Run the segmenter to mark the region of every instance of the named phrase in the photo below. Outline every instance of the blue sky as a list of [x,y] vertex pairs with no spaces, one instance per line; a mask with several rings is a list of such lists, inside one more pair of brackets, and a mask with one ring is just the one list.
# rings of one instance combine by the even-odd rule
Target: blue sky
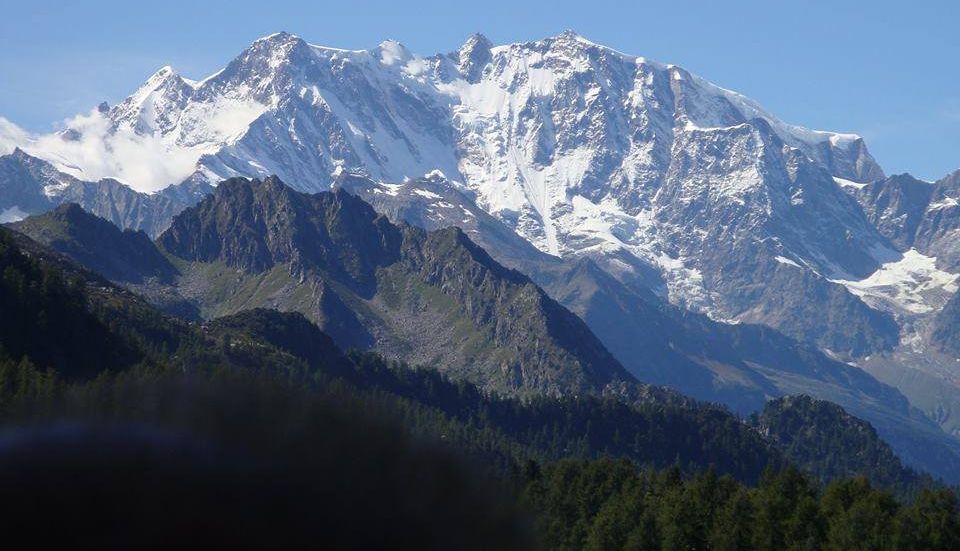
[[427,2],[341,0],[256,2],[241,0],[131,2],[109,1],[64,2],[0,0],[0,115],[32,131],[49,131],[65,118],[105,100],[114,103],[127,95],[160,66],[171,64],[185,77],[198,78],[218,70],[258,36],[285,29],[313,43],[349,48],[369,48],[390,37],[423,55],[454,50],[472,33],[480,30],[496,43],[534,40],[571,28],[591,40],[630,53],[681,66],[720,85],[748,95],[787,122],[819,129],[856,132],[864,136],[872,153],[888,173],[908,172],[933,180],[960,166],[960,3],[945,1],[886,2],[754,1],[698,2],[683,0],[617,2],[606,0],[530,2],[496,0]]

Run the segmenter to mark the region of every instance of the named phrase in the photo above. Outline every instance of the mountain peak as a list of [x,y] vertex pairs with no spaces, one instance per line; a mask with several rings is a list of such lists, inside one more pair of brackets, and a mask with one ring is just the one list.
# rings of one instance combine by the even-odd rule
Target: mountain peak
[[467,81],[473,83],[478,81],[482,72],[484,67],[491,61],[492,57],[491,50],[493,46],[491,42],[483,35],[479,33],[471,35],[457,53],[458,69]]
[[582,35],[571,29],[566,29],[559,34],[551,37],[546,40],[548,43],[583,49],[600,49],[607,52],[611,52],[628,59],[635,59],[636,57],[619,52],[609,47],[601,45],[587,39]]
[[343,283],[358,288],[369,285],[374,277],[374,268],[397,254],[399,235],[397,228],[382,225],[379,215],[364,201],[345,192],[323,192],[311,195],[295,191],[273,175],[263,180],[233,178],[220,184],[213,195],[177,216],[170,228],[159,237],[158,243],[169,252],[186,260],[220,261],[249,273],[262,273],[283,262],[304,268],[319,268],[333,274]]
[[387,65],[402,64],[411,59],[413,55],[403,44],[396,40],[389,39],[380,43],[376,49],[375,52],[381,63]]
[[280,204],[288,203],[296,192],[283,183],[277,176],[273,175],[263,179],[236,177],[221,182],[214,190],[212,196],[205,200],[215,202],[221,209],[236,210],[235,214],[241,210],[246,211],[251,209],[264,213]]
[[[878,436],[876,429],[869,423],[849,413],[839,405],[802,394],[784,396],[767,402],[762,411],[755,413],[750,419],[750,423],[786,453],[788,457],[823,480],[860,475],[866,475],[875,484],[883,485],[899,481],[917,480],[917,474],[903,464],[888,444]],[[818,455],[819,450],[840,448],[849,451],[824,463]]]
[[35,159],[27,153],[21,148],[19,146],[15,146],[13,150],[9,155],[16,159],[24,160],[25,159]]
[[301,40],[299,37],[286,31],[279,31],[259,38],[254,41],[253,44],[263,43],[272,44],[281,44]]
[[240,56],[253,52],[259,55],[272,52],[286,52],[300,45],[306,45],[305,41],[296,35],[284,31],[280,31],[257,39],[248,46]]
[[262,187],[274,193],[285,193],[293,191],[281,181],[279,177],[275,175],[271,175],[261,181],[255,180],[249,181],[253,184],[259,183]]
[[[109,118],[116,124],[126,123],[145,133],[153,130],[158,121],[154,120],[168,100],[161,100],[157,105],[157,98],[185,98],[193,92],[193,86],[179,76],[171,65],[166,65],[149,77],[134,93],[112,109],[104,102],[96,108],[98,114]],[[64,135],[68,138],[75,137],[71,135]]]
[[58,206],[54,209],[53,214],[57,216],[70,217],[88,217],[95,218],[94,215],[87,213],[79,204],[72,202],[64,203]]
[[285,67],[303,65],[313,58],[310,47],[303,39],[286,32],[278,32],[256,40],[211,80],[215,88],[232,89],[239,86],[246,86],[252,90],[260,92],[276,79],[277,75],[283,72]]
[[960,167],[959,169],[954,170],[938,181],[938,183],[947,183],[954,184],[960,181]]
[[148,78],[140,88],[140,91],[145,92],[151,92],[161,87],[166,83],[180,78],[173,67],[169,65],[165,65]]
[[556,39],[575,40],[583,40],[582,36],[573,30],[568,28],[563,31],[555,37]]
[[74,202],[67,202],[59,205],[53,210],[43,214],[32,216],[18,223],[23,227],[28,227],[34,224],[51,223],[63,225],[66,230],[71,233],[82,231],[87,231],[103,235],[108,234],[118,234],[124,231],[109,222],[83,209],[81,205]]
[[476,45],[480,45],[489,48],[493,46],[492,42],[483,34],[480,32],[476,32],[471,34],[465,42],[463,47],[473,47]]

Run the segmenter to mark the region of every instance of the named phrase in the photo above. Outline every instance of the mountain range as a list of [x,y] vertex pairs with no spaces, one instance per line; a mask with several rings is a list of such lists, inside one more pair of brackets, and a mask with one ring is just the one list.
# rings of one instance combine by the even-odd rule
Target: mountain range
[[[691,403],[662,384],[703,400],[723,398],[743,415],[763,407],[765,397],[808,392],[827,397],[874,424],[907,463],[944,477],[953,470],[960,450],[934,423],[911,409],[908,402],[895,388],[882,384],[860,370],[828,358],[815,349],[758,325],[724,325],[656,302],[655,297],[633,297],[586,260],[573,270],[561,269],[554,293],[598,287],[596,294],[574,304],[586,305],[584,319],[594,324],[594,330],[521,273],[501,266],[457,227],[427,231],[404,223],[394,224],[361,199],[342,190],[312,194],[296,192],[274,177],[262,181],[237,178],[222,182],[209,197],[178,215],[169,229],[152,242],[142,231],[122,230],[71,204],[9,226],[91,268],[114,274],[113,279],[168,312],[189,319],[212,319],[258,307],[300,312],[317,324],[343,349],[374,350],[387,357],[434,368],[457,380],[466,380],[493,394],[526,398],[590,394],[616,398],[631,403]],[[595,334],[598,319],[630,323],[614,342],[621,357],[629,358],[629,372],[607,348]],[[727,382],[723,388],[713,383],[713,377]],[[631,337],[631,355],[622,348]],[[615,299],[622,302],[614,307],[605,303]]]
[[[857,475],[903,496],[936,484],[930,477],[906,467],[871,426],[833,404],[799,396],[776,400],[746,422],[722,408],[685,399],[671,392],[648,388],[644,394],[622,392],[633,383],[625,372],[618,394],[603,389],[566,387],[561,395],[534,394],[536,379],[524,389],[496,386],[497,372],[470,372],[417,368],[368,352],[343,353],[334,340],[301,313],[255,307],[198,324],[162,314],[139,297],[24,234],[0,227],[0,260],[6,268],[0,276],[0,374],[4,416],[46,416],[47,407],[67,417],[88,415],[94,411],[140,423],[155,423],[209,433],[213,438],[255,443],[261,430],[268,431],[272,454],[279,433],[318,430],[329,435],[326,407],[332,407],[350,428],[373,409],[391,418],[403,417],[403,430],[458,446],[458,450],[495,469],[515,473],[522,461],[617,455],[648,465],[715,470],[751,484],[760,479],[761,472],[794,463],[824,482]],[[85,235],[113,226],[71,205],[18,226],[33,232],[59,227],[54,246],[73,250]],[[137,281],[169,282],[142,255],[130,255],[122,273],[138,271]],[[127,239],[140,244],[142,234],[113,228],[113,235],[98,235],[109,243]],[[269,416],[265,424],[232,431],[232,422],[261,415]],[[365,434],[361,441],[390,446],[395,436]],[[219,186],[217,195],[234,186],[244,190],[260,182],[235,181]],[[605,376],[589,373],[581,379],[603,382]],[[547,362],[560,370],[576,367],[551,360]],[[262,192],[277,191],[277,183],[264,183]],[[484,392],[468,380],[475,380],[496,393]],[[551,316],[569,317],[559,305]],[[384,432],[384,427],[370,425],[365,431]],[[304,197],[327,201],[330,194]],[[297,445],[296,457],[304,455],[303,443]],[[211,418],[207,407],[214,407],[220,414]],[[523,402],[505,395],[527,395]],[[339,435],[353,444],[357,436]]]
[[[774,397],[802,392],[837,403],[874,424],[908,463],[944,473],[951,461],[930,465],[960,449],[960,380],[956,376],[959,181],[955,173],[933,184],[904,175],[887,177],[857,135],[810,130],[784,123],[744,96],[711,84],[679,67],[630,56],[566,32],[544,40],[499,46],[476,34],[455,52],[420,58],[392,40],[360,52],[313,45],[284,32],[259,39],[215,75],[193,82],[164,67],[121,104],[100,106],[54,135],[33,136],[2,125],[10,152],[0,158],[0,221],[9,222],[71,202],[121,228],[145,231],[102,238],[90,220],[63,240],[63,219],[79,215],[69,206],[17,227],[178,315],[204,319],[260,305],[302,311],[345,347],[362,348],[455,371],[468,362],[487,389],[541,392],[623,389],[633,379],[679,390],[697,399],[720,402],[746,415]],[[136,247],[137,255],[109,253]],[[945,452],[925,454],[932,444]]]

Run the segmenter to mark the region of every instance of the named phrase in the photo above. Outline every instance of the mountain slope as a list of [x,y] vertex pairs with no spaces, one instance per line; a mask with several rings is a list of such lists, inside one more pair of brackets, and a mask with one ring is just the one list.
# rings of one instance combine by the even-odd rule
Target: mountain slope
[[[38,367],[55,369],[44,374],[20,364],[19,380],[3,387],[3,419],[17,411],[59,412],[72,418],[96,414],[176,430],[230,444],[250,443],[245,431],[232,430],[229,420],[257,418],[259,407],[272,412],[274,422],[263,425],[271,432],[293,420],[302,424],[303,411],[317,412],[316,404],[337,408],[338,415],[388,415],[410,433],[445,440],[476,459],[513,470],[525,459],[548,461],[566,457],[623,456],[645,465],[664,466],[677,463],[695,470],[710,466],[741,480],[756,482],[764,466],[784,464],[780,454],[740,421],[720,409],[695,404],[677,405],[655,402],[629,407],[616,400],[592,397],[533,400],[525,403],[488,397],[471,385],[451,383],[436,372],[389,363],[371,354],[342,354],[330,338],[299,314],[262,310],[246,311],[199,326],[182,324],[150,310],[142,301],[23,237],[0,227],[7,278],[15,271],[31,282],[47,273],[41,299],[31,302],[79,308],[72,315],[114,318],[106,329],[117,341],[132,343],[136,353],[124,362],[100,366],[116,372],[127,371],[123,376],[97,375],[97,371],[79,372],[74,368],[88,357],[83,350],[104,348],[95,340],[52,341],[73,359],[73,365],[51,363],[43,350],[26,350],[24,357]],[[4,331],[0,333],[0,349],[11,352],[19,337]],[[47,388],[36,393],[21,392],[31,376]],[[72,284],[78,301],[64,301],[59,285]],[[0,353],[0,375],[16,364]],[[833,450],[846,461],[856,461],[846,447]],[[32,321],[22,328],[35,335],[42,327]],[[18,306],[7,303],[6,313],[18,313]],[[773,430],[788,431],[773,422]],[[170,349],[155,353],[163,343]],[[208,408],[220,413],[211,417]]]
[[937,182],[927,182],[903,174],[865,184],[844,183],[845,190],[859,201],[869,219],[902,253],[901,258],[885,264],[876,272],[863,280],[841,282],[873,308],[893,314],[900,328],[900,344],[891,350],[873,354],[856,362],[882,381],[897,386],[914,405],[952,434],[960,434],[960,385],[955,376],[957,351],[951,339],[953,320],[951,300],[957,294],[959,278],[957,238],[960,222],[958,174],[954,173]]
[[[68,418],[104,417],[179,430],[201,437],[237,438],[236,419],[260,416],[259,407],[273,412],[278,423],[294,422],[319,403],[344,415],[367,416],[400,425],[405,432],[462,447],[460,451],[497,468],[515,469],[527,459],[547,461],[563,457],[596,457],[604,453],[628,457],[640,463],[664,466],[677,461],[690,468],[713,466],[742,480],[755,481],[766,464],[783,464],[778,452],[728,412],[708,406],[655,401],[631,406],[613,398],[587,397],[540,398],[526,402],[492,397],[464,382],[454,383],[432,369],[416,369],[369,354],[343,354],[330,338],[300,314],[258,309],[199,324],[186,324],[155,311],[139,298],[19,234],[0,227],[0,253],[7,268],[0,279],[0,294],[5,314],[0,324],[0,423],[54,414]],[[64,322],[52,325],[44,318],[57,314]],[[80,330],[64,331],[63,323],[74,324]],[[272,433],[278,426],[267,423],[263,428]],[[326,417],[307,416],[317,423]]]
[[944,307],[937,315],[934,321],[934,328],[931,339],[941,350],[960,358],[960,293],[957,293],[950,299]]
[[196,301],[205,316],[220,315],[259,305],[300,311],[323,327],[344,347],[370,348],[416,363],[433,365],[491,389],[508,392],[561,394],[600,389],[633,380],[576,316],[562,308],[520,273],[501,267],[456,228],[427,233],[415,227],[394,225],[361,200],[343,192],[309,195],[295,192],[273,177],[262,182],[236,179],[219,184],[214,195],[178,216],[157,243],[178,261],[183,275],[176,284],[184,298]]
[[[303,312],[322,321],[340,343],[365,349],[402,350],[389,353],[431,365],[454,365],[452,375],[480,382],[498,391],[527,393],[539,380],[509,381],[500,365],[489,371],[463,368],[458,362],[490,367],[484,358],[508,345],[517,351],[513,356],[528,365],[564,365],[564,357],[545,351],[538,336],[550,331],[528,313],[540,311],[507,307],[490,308],[490,297],[511,296],[471,268],[478,258],[489,267],[492,261],[456,229],[429,233],[422,244],[413,228],[383,224],[384,219],[346,193],[301,195],[273,180],[258,184],[240,180],[228,184],[177,222],[164,237],[182,274],[172,286],[122,283],[181,314],[185,310],[209,317],[263,304]],[[700,400],[724,403],[743,414],[758,410],[768,398],[804,392],[838,402],[855,414],[872,421],[909,463],[940,473],[949,465],[950,439],[912,410],[902,395],[856,368],[829,359],[815,350],[760,326],[719,324],[704,316],[687,313],[665,303],[654,294],[638,295],[584,258],[572,264],[547,255],[512,254],[530,247],[512,232],[496,232],[501,224],[481,211],[471,211],[477,225],[465,225],[465,230],[509,263],[522,259],[519,265],[577,313],[635,377],[644,382],[670,386]],[[440,198],[420,194],[428,182],[415,181],[393,188],[396,193],[377,205],[409,206],[412,212],[463,212],[453,192]],[[424,328],[438,306],[455,307],[435,294],[424,295],[425,283],[436,282],[469,311],[470,323],[447,310],[445,322]],[[562,370],[548,374],[560,388],[595,391],[609,385],[568,378]],[[568,342],[597,342],[576,336],[584,328],[579,324],[571,330],[553,328]],[[494,337],[460,337],[492,320]],[[110,255],[101,245],[120,240],[120,229],[113,238],[86,241],[85,247]],[[341,178],[342,187],[377,186],[367,179]],[[611,391],[635,397],[636,387],[612,385]],[[539,349],[535,360],[522,350],[532,339]],[[25,230],[46,225],[29,219],[17,226]],[[455,341],[443,344],[451,325],[457,325]],[[607,381],[604,375],[584,374],[586,381]],[[497,273],[516,280],[518,274],[497,267]],[[304,290],[324,289],[319,299]],[[457,283],[464,279],[478,283],[465,287]],[[943,449],[937,456],[929,455],[929,449]],[[504,341],[504,334],[522,338]]]
[[[170,282],[176,273],[175,269],[153,244],[147,235],[141,231],[125,230],[119,233],[116,226],[105,220],[89,214],[75,203],[66,203],[45,214],[31,217],[10,226],[18,231],[29,235],[35,240],[46,244],[111,280],[142,284],[147,278],[155,278],[163,282]],[[99,243],[99,247],[90,247],[91,243]]]
[[[4,316],[0,323],[0,356],[36,371],[40,381],[32,380],[29,372],[7,391],[14,391],[21,384],[38,389],[35,382],[56,383],[46,376],[52,374],[61,381],[84,381],[103,373],[116,373],[138,368],[149,369],[165,363],[174,350],[204,349],[203,339],[190,324],[161,313],[135,293],[114,284],[68,257],[18,232],[0,226],[0,242],[4,257]],[[184,360],[181,370],[194,367],[189,360]],[[51,398],[47,393],[39,398]]]
[[[641,381],[669,386],[700,400],[720,402],[745,415],[760,409],[767,400],[784,395],[806,393],[838,403],[861,418],[868,419],[909,463],[929,469],[930,446],[947,449],[957,446],[950,436],[941,433],[937,426],[915,410],[887,377],[882,383],[861,369],[826,356],[815,348],[758,325],[721,323],[670,305],[649,288],[650,278],[619,280],[590,259],[565,260],[531,250],[530,245],[494,218],[473,205],[465,190],[438,174],[385,186],[355,174],[341,173],[334,186],[358,194],[395,220],[405,220],[431,229],[457,225],[501,262],[528,274],[552,296],[580,316],[621,363]],[[629,257],[613,257],[623,266]]]
[[862,475],[878,486],[902,485],[899,489],[904,490],[921,482],[921,476],[904,467],[886,442],[880,439],[872,426],[850,415],[837,405],[800,395],[786,397],[768,402],[762,411],[751,417],[750,423],[763,433],[796,464],[813,473],[823,481],[850,476]]
[[[780,350],[772,352],[757,344],[751,349],[736,342],[747,340],[755,343],[759,340],[745,336],[754,329],[744,325],[729,326],[673,307],[647,288],[651,278],[625,283],[601,268],[591,259],[562,260],[536,251],[497,220],[471,204],[463,190],[438,174],[389,186],[386,194],[383,186],[361,176],[341,173],[334,187],[356,193],[393,219],[432,229],[459,226],[501,262],[529,275],[555,298],[583,318],[595,333],[632,373],[642,380],[672,386],[701,399],[723,402],[740,411],[748,412],[759,408],[767,397],[779,395],[780,391],[746,363],[769,363],[771,357],[779,355],[771,364],[802,370],[804,365],[831,364],[829,360],[812,360],[818,355],[812,351],[802,360],[789,357],[798,346],[785,339],[779,343]],[[846,366],[837,365],[833,371],[842,371]]]
[[8,230],[0,228],[0,263],[4,268],[0,274],[0,309],[4,313],[0,318],[0,356],[19,359],[25,357],[44,367],[54,368],[65,377],[94,376],[99,370],[117,368],[135,361],[139,356],[136,346],[111,330],[107,323],[89,310],[88,299],[81,283],[64,278],[57,267],[24,254]]
[[[533,459],[547,461],[570,455],[591,457],[604,454],[632,457],[644,463],[668,465],[679,455],[684,463],[703,466],[708,456],[723,471],[736,471],[735,477],[756,478],[765,463],[778,466],[783,460],[754,431],[722,410],[697,403],[679,406],[656,402],[628,406],[620,401],[589,396],[553,399],[541,397],[525,402],[488,396],[472,385],[452,382],[434,370],[389,363],[374,354],[343,354],[329,347],[329,338],[300,314],[258,309],[216,319],[206,326],[217,339],[227,334],[243,338],[255,337],[282,350],[288,351],[325,375],[334,374],[342,381],[364,392],[389,396],[391,400],[413,404],[422,411],[406,412],[407,417],[429,417],[439,412],[447,417],[449,437],[476,455],[507,452],[512,446],[515,457],[499,458],[511,460]],[[304,345],[314,340],[321,343],[319,351]],[[488,440],[470,433],[474,430],[487,433]],[[471,443],[464,436],[478,439]],[[516,468],[518,464],[503,466]]]
[[[277,174],[304,190],[328,190],[338,176],[351,171],[369,176],[376,183],[370,194],[400,193],[397,183],[441,169],[463,201],[455,204],[478,219],[497,222],[497,241],[519,234],[530,246],[509,249],[525,273],[531,264],[539,264],[542,253],[585,260],[575,272],[564,267],[536,279],[611,337],[600,337],[618,356],[636,355],[638,334],[653,342],[663,336],[628,317],[657,318],[670,331],[687,324],[711,325],[695,317],[667,322],[656,311],[663,299],[716,320],[767,325],[830,356],[881,375],[878,359],[919,366],[927,360],[929,314],[943,306],[956,282],[951,262],[956,198],[950,178],[927,200],[921,222],[912,210],[909,223],[884,217],[888,206],[874,208],[854,192],[885,178],[858,136],[812,131],[784,123],[743,96],[718,87],[678,67],[633,57],[590,42],[570,32],[537,41],[495,47],[481,36],[473,36],[456,52],[420,58],[393,41],[359,52],[314,46],[283,32],[259,39],[219,72],[199,82],[185,79],[167,66],[115,108],[105,106],[54,136],[22,136],[22,149],[45,161],[44,178],[23,179],[20,171],[0,183],[17,201],[50,201],[83,191],[78,202],[124,227],[143,227],[152,236],[167,226],[173,213],[196,200],[222,178]],[[293,307],[323,298],[324,326],[342,342],[417,359],[413,350],[423,350],[423,334],[442,333],[450,343],[462,339],[447,317],[408,328],[409,314],[372,302],[353,287],[343,292],[325,279],[323,287],[292,289],[285,259],[270,274],[234,273],[219,261],[187,269],[180,286],[153,291],[139,288],[154,300],[185,310],[175,294],[184,292],[203,315],[266,303]],[[735,389],[747,389],[735,407],[742,408],[799,381],[771,381],[770,373],[791,371],[748,366],[757,351],[721,353],[737,358],[718,365],[661,347],[657,362],[635,362],[671,384],[686,384],[707,396],[711,392],[733,402]],[[852,380],[845,367],[812,354],[814,380],[840,394]],[[948,419],[910,382],[901,388],[932,418]],[[0,219],[20,218],[27,210],[14,203],[0,203]],[[446,208],[437,202],[409,218],[427,220]],[[389,296],[407,305],[419,292],[408,287]],[[86,146],[106,154],[109,163],[89,163]],[[120,158],[118,145],[145,145],[136,155]],[[419,191],[443,196],[442,183]],[[22,150],[11,157],[21,165],[29,164]],[[235,252],[261,259],[262,249]],[[885,382],[901,384],[904,378],[884,375]],[[655,370],[668,357],[675,368]]]

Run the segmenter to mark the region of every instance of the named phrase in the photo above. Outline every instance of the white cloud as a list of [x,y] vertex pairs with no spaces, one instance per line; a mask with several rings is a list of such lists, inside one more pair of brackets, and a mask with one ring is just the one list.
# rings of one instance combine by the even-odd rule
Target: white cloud
[[0,212],[0,224],[5,224],[19,221],[28,216],[28,214],[15,205]]
[[3,117],[0,117],[0,155],[5,155],[10,153],[17,147],[22,147],[28,144],[31,139],[28,133]]
[[104,178],[115,178],[140,191],[151,193],[183,180],[194,171],[201,152],[177,147],[168,147],[161,138],[151,135],[139,135],[128,129],[111,130],[110,121],[97,111],[93,110],[89,113],[66,121],[66,128],[70,129],[69,136],[59,133],[45,135],[34,139],[24,150],[31,154],[54,163],[61,170],[81,179],[94,181]]

